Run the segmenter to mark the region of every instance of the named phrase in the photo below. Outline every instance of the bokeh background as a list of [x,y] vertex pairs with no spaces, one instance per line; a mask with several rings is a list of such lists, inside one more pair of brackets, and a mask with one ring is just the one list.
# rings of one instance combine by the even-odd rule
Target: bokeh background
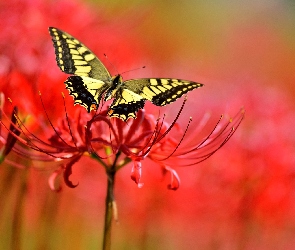
[[[124,79],[143,77],[171,77],[188,79],[204,83],[204,87],[190,93],[183,117],[184,128],[190,115],[196,124],[205,113],[211,112],[213,124],[223,113],[233,115],[243,106],[246,111],[246,118],[228,143],[208,160],[196,166],[176,168],[181,179],[181,187],[176,191],[167,190],[167,179],[163,178],[159,167],[147,161],[143,163],[143,187],[139,189],[130,178],[131,165],[124,167],[117,175],[116,193],[119,221],[113,226],[112,249],[295,249],[295,133],[295,109],[294,105],[295,89],[295,2],[286,0],[233,1],[227,0],[211,1],[198,1],[194,0],[172,1],[135,0],[131,1],[15,0],[8,2],[0,0],[0,18],[3,22],[0,28],[0,60],[1,90],[17,104],[23,115],[31,114],[38,123],[30,125],[36,132],[43,115],[37,91],[41,90],[50,117],[54,122],[63,110],[62,100],[57,93],[65,91],[63,82],[66,77],[56,66],[54,52],[47,30],[48,26],[54,26],[64,30],[76,37],[94,51],[114,74],[144,66],[147,68],[124,73]],[[51,172],[34,168],[17,168],[3,163],[0,170],[0,249],[13,249],[13,242],[19,240],[22,249],[100,249],[102,239],[106,178],[103,168],[88,158],[73,169],[73,183],[79,182],[79,186],[73,190],[64,186],[61,193],[51,192],[47,182]],[[161,110],[169,114],[178,109],[181,100]],[[19,232],[20,239],[14,239],[13,232]],[[108,57],[108,62],[103,56],[104,52]],[[154,110],[148,105],[147,110]],[[70,96],[67,101],[72,102]]]

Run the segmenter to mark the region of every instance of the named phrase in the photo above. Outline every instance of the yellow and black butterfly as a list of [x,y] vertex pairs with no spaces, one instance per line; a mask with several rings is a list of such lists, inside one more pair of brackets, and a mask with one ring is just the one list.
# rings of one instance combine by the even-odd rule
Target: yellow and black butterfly
[[70,35],[56,28],[49,27],[49,31],[54,45],[57,63],[60,69],[64,72],[72,75],[65,81],[66,87],[74,98],[75,104],[79,104],[85,107],[88,112],[96,109],[103,96],[105,101],[114,98],[107,114],[111,117],[117,117],[125,121],[129,118],[136,118],[136,112],[144,107],[145,101],[148,100],[159,107],[173,102],[187,92],[203,86],[203,84],[185,80],[164,78],[149,78],[135,79],[124,81],[119,74],[112,77],[108,71],[102,63],[89,49],[76,39]]

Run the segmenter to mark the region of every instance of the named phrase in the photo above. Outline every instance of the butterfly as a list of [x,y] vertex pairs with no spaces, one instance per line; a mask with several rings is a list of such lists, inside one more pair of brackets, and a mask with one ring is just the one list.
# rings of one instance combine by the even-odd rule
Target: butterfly
[[79,41],[67,33],[54,27],[49,27],[49,32],[52,38],[56,57],[56,61],[60,69],[67,74],[71,74],[65,82],[66,87],[74,99],[74,104],[79,104],[87,109],[87,111],[96,110],[102,98],[106,101],[115,98],[109,108],[108,113],[109,117],[116,117],[126,121],[130,118],[135,119],[137,111],[143,108],[147,100],[158,106],[164,106],[173,102],[189,91],[203,86],[203,84],[191,81],[169,78],[150,78],[134,79],[123,81],[121,74],[112,76],[100,60],[84,45]]

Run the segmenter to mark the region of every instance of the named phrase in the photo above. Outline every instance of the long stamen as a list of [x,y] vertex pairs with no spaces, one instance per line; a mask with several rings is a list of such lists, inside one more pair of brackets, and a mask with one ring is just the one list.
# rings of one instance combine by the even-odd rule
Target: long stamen
[[[217,142],[214,144],[219,144],[218,139],[220,139],[221,136],[226,134],[227,132],[226,131],[231,123],[232,125],[229,129],[230,130],[228,133],[232,133],[232,131],[231,131],[234,125],[232,122],[235,121],[236,123],[237,116],[240,115],[242,116],[237,120],[238,122],[237,127],[240,124],[244,117],[244,110],[242,109],[234,118],[229,120],[226,124],[221,130],[217,131],[216,130],[218,126],[223,118],[223,116],[222,116],[209,134],[209,135],[204,138],[206,139],[203,139],[201,143],[200,143],[195,147],[185,153],[189,153],[198,149],[208,147],[208,145],[211,145],[215,143],[213,142]],[[215,132],[219,133],[208,143],[204,145],[205,142],[209,142],[208,141],[214,133]]]
[[89,131],[90,133],[90,129],[93,123],[95,122],[99,122],[101,121],[106,123],[111,129],[115,138],[116,143],[119,143],[119,139],[115,130],[109,119],[105,116],[101,115],[96,115],[94,118],[87,122],[87,128]]
[[[10,127],[13,127],[13,130],[12,129],[8,129],[1,119],[1,123],[6,130],[20,142],[24,145],[27,146],[28,146],[35,150],[38,150],[38,148],[32,141],[32,139],[24,132],[26,131],[28,133],[35,139],[40,143],[44,143],[45,145],[45,142],[41,141],[39,138],[34,135],[29,131],[21,120],[16,113],[13,113],[13,115],[16,120],[16,121],[14,124],[11,120],[10,123]],[[19,137],[19,133],[20,135],[21,133],[25,136],[27,140],[25,140]],[[9,119],[6,115],[5,113],[2,114],[6,117],[5,118]],[[25,131],[22,128],[22,127],[25,128]],[[12,101],[9,98],[10,102]],[[16,131],[14,132],[10,132],[12,131]],[[49,144],[46,145],[50,146]],[[18,126],[16,124],[17,122]],[[17,133],[14,133],[16,132],[17,130]]]
[[[225,132],[225,129],[221,130],[224,132],[221,134],[219,133],[214,140],[212,140],[207,144],[201,147],[195,147],[193,148],[195,149],[184,152],[177,154],[177,156],[181,156],[188,155],[186,156],[192,160],[197,160],[192,163],[188,164],[182,164],[182,166],[186,166],[193,165],[197,164],[207,159],[211,156],[222,147],[226,144],[226,143],[233,135],[241,123],[244,118],[244,109],[242,109],[234,118],[229,120],[229,121],[225,126],[226,129],[234,120],[235,125],[234,123],[230,128],[228,132]],[[196,157],[188,156],[189,153],[193,153],[200,154],[200,155]],[[202,152],[204,150],[210,150],[210,152],[206,153]],[[218,146],[216,148],[212,150],[216,145]],[[214,130],[217,127],[215,126]],[[209,133],[212,134],[213,132]],[[240,115],[240,117],[237,116]]]
[[155,135],[153,139],[152,145],[160,141],[162,139],[159,139],[159,137],[161,134],[161,133],[164,123],[166,116],[166,114],[164,114],[162,118],[163,119],[159,119],[159,121],[161,120],[160,124],[159,122],[155,128]]
[[[187,154],[196,150],[202,147],[204,148],[205,147],[209,144],[208,141],[212,135],[213,135],[221,121],[222,121],[223,117],[223,115],[222,114],[217,123],[207,136],[196,146],[189,150],[185,150],[187,151],[183,154]],[[217,135],[217,136],[213,138],[210,142],[211,143],[219,137],[225,130],[229,124],[229,122],[220,132],[219,130],[219,135]],[[204,143],[206,143],[207,141],[207,144],[204,145]],[[184,153],[179,153],[182,154]]]
[[165,113],[163,117],[159,128],[157,128],[158,122],[157,123],[155,128],[156,134],[155,132],[155,136],[152,142],[150,147],[144,152],[144,155],[146,155],[151,151],[153,144],[154,146],[157,142],[158,143],[169,133],[176,123],[180,115],[181,114],[185,104],[187,100],[187,96],[185,96],[184,100],[180,109],[178,113],[173,121],[166,131],[162,134],[160,133],[162,129],[163,123],[164,125]]
[[181,114],[185,104],[187,100],[187,95],[186,97],[185,95],[184,100],[180,109],[177,115],[174,120],[169,127],[161,136],[161,137],[157,139],[157,142],[161,141],[171,130],[177,121],[180,115]]
[[[68,127],[71,137],[76,148],[78,148],[76,142],[76,140],[73,135],[70,124],[69,125],[69,120],[67,111],[65,101],[65,97],[63,91],[62,93],[63,101],[65,113]],[[43,107],[44,109],[44,104]],[[43,102],[42,103],[43,105]]]
[[134,119],[130,127],[128,132],[124,138],[125,143],[127,143],[131,140],[132,136],[134,133],[134,131],[138,131],[137,130],[142,124],[144,120],[144,117],[145,113],[143,109],[140,113],[139,111],[135,120]]
[[[39,94],[42,106],[48,121],[50,123],[51,127],[62,142],[66,145],[70,147],[70,145],[68,145],[68,144],[60,135],[53,125],[50,119],[49,118],[48,114],[45,107],[41,96],[41,92],[39,90]],[[71,134],[71,131],[70,132]]]
[[[160,132],[160,128],[159,130],[157,129],[159,125],[160,118],[158,117],[156,121],[155,129],[153,131],[150,137],[147,141],[143,147],[142,146],[139,152],[141,154],[138,156],[143,157],[146,155],[147,155],[150,150],[152,146],[153,144],[154,146],[154,141],[155,139],[153,138],[157,137]],[[139,155],[131,152],[130,151],[131,155],[132,155],[136,157],[137,156]],[[161,128],[161,125],[160,126]],[[145,150],[146,149],[148,150]]]
[[[51,157],[61,159],[67,159],[71,158],[71,155],[60,155],[61,151],[64,148],[59,148],[48,143],[43,141],[30,132],[24,124],[16,113],[13,113],[14,117],[18,126],[11,121],[10,122],[10,126],[14,128],[12,129],[8,129],[1,119],[1,121],[0,122],[15,139],[23,145],[32,149],[35,151],[43,153]],[[33,159],[38,160],[41,156],[28,151],[26,148],[19,148],[18,146],[14,147],[14,151],[18,154],[23,156],[24,157]],[[34,141],[34,140],[42,145],[47,147],[46,149],[44,148],[39,147]],[[68,148],[66,148],[67,152],[69,153],[73,151],[72,147],[68,146]],[[25,138],[25,139],[22,138],[18,135],[22,133]],[[43,162],[51,159],[41,158]],[[1,113],[9,120],[5,113],[3,112]],[[53,151],[49,151],[49,148],[54,149]],[[9,100],[12,105],[12,101],[10,98]]]
[[[57,153],[56,150],[51,152],[48,151],[48,149],[45,150],[41,148],[35,143],[32,141],[35,140],[42,145],[47,146],[47,147],[56,149],[57,148],[48,143],[40,139],[32,133],[29,131],[20,118],[17,114],[14,114],[18,124],[18,126],[10,122],[11,125],[17,130],[24,135],[26,139],[25,140],[18,136],[15,132],[11,134],[20,142],[24,145],[29,147],[34,150],[37,151],[44,153],[48,155],[57,158],[61,158],[54,155],[52,154]],[[9,131],[7,127],[6,127],[2,121],[1,120],[2,125]],[[9,97],[8,99],[9,101],[12,106],[12,101]],[[17,152],[25,156],[25,155],[19,151]],[[4,112],[5,117],[7,117]],[[67,143],[66,145],[70,147]],[[51,123],[52,127],[54,126]]]
[[[10,125],[15,127],[13,128],[17,130],[18,130],[25,135],[30,142],[31,140],[26,134],[22,128],[22,127],[26,129],[24,130],[31,136],[35,139],[39,141],[41,143],[42,141],[28,130],[20,118],[17,114],[14,114],[15,117],[17,121],[18,125],[17,127],[14,122],[13,124],[10,120]],[[8,99],[11,106],[12,106],[12,101],[9,97]],[[9,120],[9,117],[8,119],[6,115],[3,111],[3,115]],[[2,122],[1,120],[2,125],[5,126]],[[24,144],[27,145],[27,143]],[[8,131],[10,131],[9,129]]]
[[181,144],[184,139],[189,127],[191,122],[192,122],[192,117],[190,117],[189,121],[183,135],[182,136],[180,140],[175,148],[172,152],[171,154],[170,154],[166,157],[162,159],[159,160],[161,161],[165,160],[169,158],[174,154]]
[[[17,126],[11,121],[10,122],[10,128],[9,128],[4,124],[2,120],[1,119],[1,124],[9,133],[9,135],[15,138],[15,140],[19,141],[22,145],[27,146],[35,150],[35,151],[44,152],[36,146],[33,145],[33,143],[29,144],[29,142],[31,142],[29,138],[28,137],[28,141],[25,140],[20,137],[19,135],[22,133],[27,137],[26,133],[25,135],[22,129]],[[30,156],[26,153],[18,150],[17,147],[14,147],[14,151],[19,154],[25,157],[29,158],[33,158],[33,156],[31,154]],[[17,123],[19,124],[20,119],[19,118],[14,112],[13,114],[14,119],[15,117]],[[3,113],[6,119],[8,117]]]
[[[17,114],[14,114],[18,124],[18,128],[15,124],[11,123],[10,123],[13,127],[21,132],[26,139],[25,140],[20,137],[15,133],[12,133],[13,136],[20,142],[24,145],[29,147],[34,150],[37,151],[44,153],[52,157],[56,158],[60,158],[60,157],[53,154],[58,153],[58,148],[44,141],[43,141],[30,132],[21,120]],[[37,142],[45,146],[49,148],[47,150],[43,149],[33,142],[33,138]],[[69,145],[68,152],[72,151],[72,147],[70,146]],[[49,149],[50,148],[56,149],[53,151],[48,151]],[[32,135],[32,138],[31,138],[24,132],[26,131],[31,137]],[[65,159],[69,158],[67,157],[63,158]],[[21,128],[25,128],[25,130],[24,130]],[[23,154],[22,154],[22,155],[26,156]]]
[[115,130],[109,119],[101,115],[96,115],[96,116],[91,119],[91,120],[87,122],[85,137],[86,137],[86,143],[88,146],[88,151],[92,154],[99,158],[104,159],[110,158],[113,155],[108,155],[105,157],[99,155],[94,148],[92,144],[93,142],[100,143],[105,146],[110,146],[114,153],[114,150],[111,138],[109,142],[101,138],[92,138],[92,134],[91,129],[93,123],[96,122],[105,122],[108,126],[112,133],[110,133],[110,135],[113,134],[117,143],[119,140]]

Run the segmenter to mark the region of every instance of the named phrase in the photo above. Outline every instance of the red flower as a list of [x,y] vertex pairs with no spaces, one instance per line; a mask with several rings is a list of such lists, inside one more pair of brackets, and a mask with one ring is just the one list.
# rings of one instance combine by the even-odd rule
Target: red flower
[[[106,158],[111,155],[114,157],[118,152],[122,152],[125,158],[124,163],[132,161],[133,165],[131,172],[131,177],[141,188],[142,184],[140,181],[142,170],[142,166],[141,162],[147,157],[161,166],[165,172],[171,173],[171,182],[167,188],[175,190],[179,187],[179,178],[173,167],[194,165],[207,159],[228,141],[239,125],[244,116],[244,110],[242,110],[232,119],[225,121],[222,116],[208,136],[199,141],[195,140],[201,128],[199,127],[191,131],[192,135],[187,134],[189,123],[187,125],[185,132],[180,131],[177,121],[181,113],[185,103],[184,102],[173,122],[169,123],[165,121],[165,115],[161,118],[157,118],[150,114],[145,114],[144,111],[140,111],[136,119],[127,122],[127,124],[119,119],[108,119],[105,111],[98,115],[88,122],[87,127],[89,132],[91,131],[88,136],[91,147],[91,152],[95,153],[99,158]],[[105,147],[110,147],[110,155],[102,155],[101,148],[103,152]],[[118,165],[118,170],[121,166],[122,165]],[[205,125],[203,120],[203,126]]]
[[[199,142],[190,140],[195,137],[186,138],[190,123],[189,121],[186,129],[183,133],[179,128],[177,121],[185,104],[185,100],[172,124],[165,121],[165,116],[157,118],[149,114],[145,114],[144,110],[139,111],[136,119],[125,122],[120,119],[114,118],[110,119],[107,115],[107,109],[103,110],[98,114],[94,114],[93,117],[84,111],[77,113],[74,119],[67,117],[61,120],[56,128],[50,123],[54,133],[47,141],[41,139],[29,132],[25,126],[18,117],[18,125],[13,121],[10,122],[9,137],[13,136],[14,140],[18,140],[21,145],[16,145],[13,149],[15,153],[34,160],[43,161],[51,161],[56,165],[63,169],[66,184],[70,187],[76,187],[69,180],[73,165],[86,153],[95,157],[106,169],[114,167],[116,171],[131,161],[134,163],[131,172],[131,177],[141,188],[141,176],[142,162],[145,158],[149,158],[161,166],[165,172],[169,172],[171,176],[171,181],[167,188],[175,190],[179,187],[180,180],[174,168],[180,166],[194,165],[207,159],[226,143],[233,134],[245,115],[243,110],[232,119],[225,121],[221,118],[208,136]],[[179,139],[170,134],[172,133],[180,135]],[[190,131],[193,135],[199,132],[197,127],[196,131]],[[34,149],[29,152],[24,146]],[[24,138],[20,138],[19,134],[23,134]]]

